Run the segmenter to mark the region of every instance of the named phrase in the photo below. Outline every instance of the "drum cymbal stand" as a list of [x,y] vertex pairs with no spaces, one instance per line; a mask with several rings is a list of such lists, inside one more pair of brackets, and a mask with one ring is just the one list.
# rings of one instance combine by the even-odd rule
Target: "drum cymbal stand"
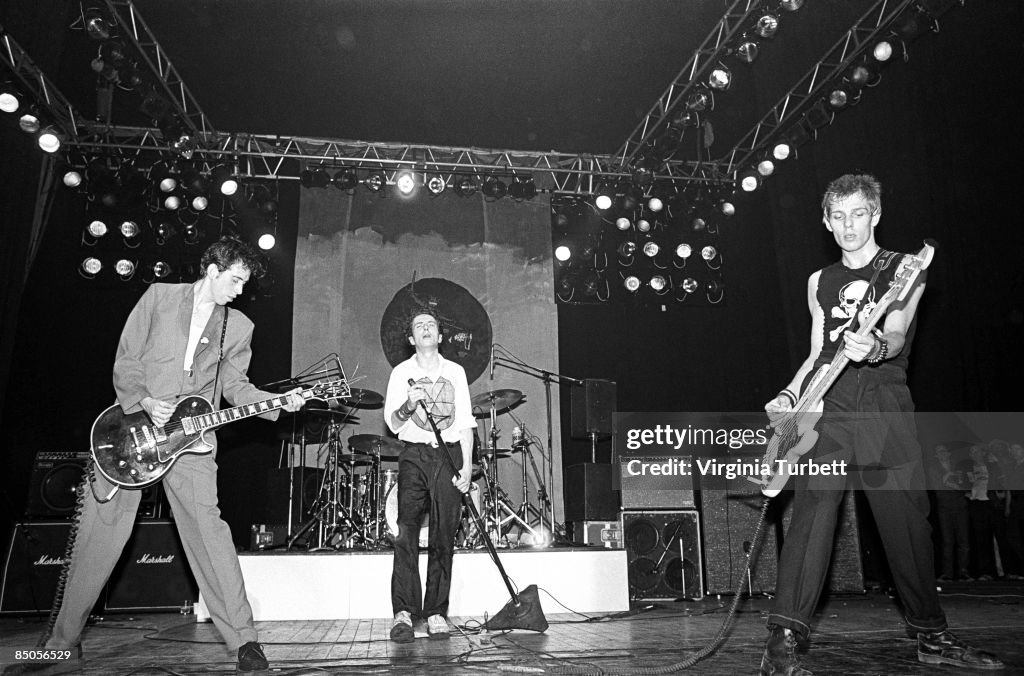
[[[530,532],[532,546],[549,546],[552,542],[553,527],[551,523],[546,521],[547,511],[549,507],[548,496],[542,475],[539,470],[535,461],[531,447],[533,443],[525,425],[510,413],[517,425],[513,430],[512,445],[512,452],[520,451],[522,455],[522,502],[516,511],[520,519],[534,525]],[[532,468],[537,487],[537,496],[540,508],[530,502],[528,489],[527,460]]]
[[[320,492],[314,506],[318,510],[315,518],[318,522],[318,549],[340,549],[354,543],[356,539],[365,539],[360,531],[360,526],[354,518],[351,509],[355,491],[354,472],[349,468],[343,467],[341,455],[342,443],[340,437],[341,425],[332,421],[329,428],[328,441],[328,459]],[[348,488],[348,506],[344,501],[345,497],[342,493],[342,479]]]

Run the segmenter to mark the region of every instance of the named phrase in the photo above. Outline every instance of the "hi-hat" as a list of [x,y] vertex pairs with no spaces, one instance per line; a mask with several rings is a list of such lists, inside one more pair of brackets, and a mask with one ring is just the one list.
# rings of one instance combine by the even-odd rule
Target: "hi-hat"
[[358,434],[349,438],[350,449],[357,453],[365,455],[379,455],[381,460],[398,460],[398,455],[404,448],[404,444],[396,439],[370,434]]
[[384,401],[383,395],[370,390],[357,388],[351,388],[350,396],[337,400],[341,403],[347,406],[362,408],[369,408],[381,405]]
[[358,418],[354,416],[346,409],[320,408],[306,407],[304,410],[306,414],[314,417],[325,418],[333,422],[338,421],[358,422]]
[[475,417],[484,417],[489,414],[491,408],[495,409],[499,413],[504,412],[519,402],[523,399],[523,394],[521,391],[512,389],[502,389],[494,391],[485,392],[475,396],[471,400]]

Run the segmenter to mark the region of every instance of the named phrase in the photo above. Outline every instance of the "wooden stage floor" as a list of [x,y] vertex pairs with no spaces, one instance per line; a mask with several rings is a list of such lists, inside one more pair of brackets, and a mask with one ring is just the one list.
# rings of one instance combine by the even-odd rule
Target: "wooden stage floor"
[[[727,613],[730,598],[711,597],[699,601],[638,603],[628,613],[588,619],[569,612],[542,590],[541,601],[551,626],[543,635],[521,630],[483,636],[454,634],[449,642],[418,639],[409,645],[388,642],[390,619],[317,621],[270,621],[257,623],[274,674],[290,675],[349,673],[406,674],[553,673],[566,674],[637,673],[647,667],[666,667],[680,662],[713,639]],[[211,623],[196,624],[194,616],[172,614],[138,614],[95,618],[84,636],[85,657],[76,674],[212,674],[233,672],[234,660],[220,643]],[[804,660],[815,674],[869,675],[880,674],[954,674],[955,669],[927,666],[916,662],[916,644],[905,636],[895,602],[879,590],[862,595],[834,596],[819,610],[811,651]],[[942,596],[952,629],[975,645],[996,652],[1008,665],[1002,674],[1024,674],[1024,583],[995,582],[945,585]],[[717,653],[682,674],[755,674],[765,635],[764,620],[771,601],[758,597],[742,601],[728,640]],[[9,658],[12,648],[31,647],[42,625],[41,618],[0,618],[0,654]],[[456,623],[474,624],[482,618],[453,618]]]

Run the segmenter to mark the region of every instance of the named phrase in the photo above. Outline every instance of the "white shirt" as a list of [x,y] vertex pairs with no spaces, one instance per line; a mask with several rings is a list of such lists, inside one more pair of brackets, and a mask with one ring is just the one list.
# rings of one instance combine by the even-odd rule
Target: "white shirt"
[[191,371],[193,366],[195,352],[214,308],[215,303],[211,302],[204,303],[200,303],[197,296],[194,301],[188,341],[184,359],[184,371]]
[[406,442],[436,445],[436,438],[419,404],[409,420],[394,428],[392,414],[407,401],[408,380],[412,379],[418,384],[423,385],[427,393],[426,406],[431,413],[446,444],[461,441],[460,432],[477,427],[473,414],[468,384],[464,370],[459,364],[446,359],[439,354],[440,367],[433,375],[419,366],[415,355],[395,366],[389,379],[384,408],[385,421],[398,438]]

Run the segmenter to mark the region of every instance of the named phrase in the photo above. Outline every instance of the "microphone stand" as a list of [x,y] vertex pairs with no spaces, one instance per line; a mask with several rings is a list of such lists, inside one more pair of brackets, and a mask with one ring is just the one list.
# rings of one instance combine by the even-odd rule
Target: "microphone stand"
[[[484,626],[490,629],[506,629],[521,628],[544,632],[548,625],[540,606],[538,590],[535,585],[530,585],[520,593],[516,592],[501,562],[494,544],[486,534],[486,526],[469,493],[461,493],[462,504],[470,511],[479,533],[485,533],[484,543],[511,597],[511,601]],[[455,479],[459,476],[459,471],[452,459],[448,445],[443,439],[439,429],[424,401],[420,399],[418,403],[435,436],[440,451]],[[414,385],[415,381],[409,378],[409,384]]]
[[[502,352],[505,356],[495,354],[494,359],[494,365],[504,367],[542,380],[545,388],[545,393],[547,424],[547,457],[542,453],[542,465],[546,465],[548,484],[553,490],[554,486],[553,461],[553,436],[551,383],[560,385],[565,384],[581,386],[585,383],[580,380],[535,367],[523,361],[499,344],[495,343],[493,348]],[[548,500],[548,508],[553,538],[555,533],[554,500]]]

